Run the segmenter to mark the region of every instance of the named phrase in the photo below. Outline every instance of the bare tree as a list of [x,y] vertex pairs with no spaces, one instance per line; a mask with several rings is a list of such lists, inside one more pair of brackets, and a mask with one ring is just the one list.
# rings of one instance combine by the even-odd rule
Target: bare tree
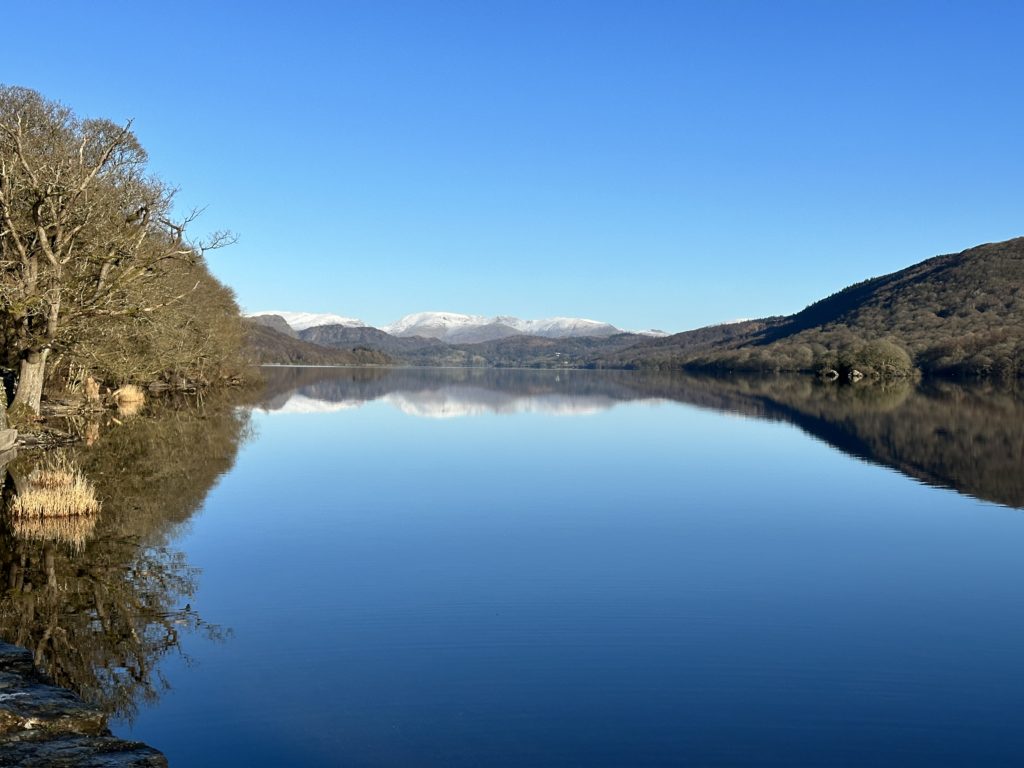
[[225,244],[231,235],[218,232],[208,244],[189,242],[185,230],[196,214],[177,221],[171,218],[173,190],[146,172],[147,155],[132,132],[130,121],[122,126],[103,119],[80,119],[65,107],[23,87],[0,87],[0,310],[12,331],[19,357],[20,373],[12,408],[23,406],[38,414],[48,355],[54,348],[74,344],[75,329],[96,317],[154,313],[186,297],[188,289],[174,293],[163,289],[159,278],[167,262],[200,260],[204,249]]

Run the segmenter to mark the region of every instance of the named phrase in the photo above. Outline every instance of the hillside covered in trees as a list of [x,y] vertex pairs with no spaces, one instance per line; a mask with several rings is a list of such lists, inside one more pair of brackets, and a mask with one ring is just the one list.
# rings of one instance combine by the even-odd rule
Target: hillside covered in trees
[[264,316],[260,318],[248,318],[244,319],[247,353],[254,363],[261,364],[296,365],[384,365],[393,364],[395,360],[383,352],[353,345],[342,348],[334,348],[302,340],[281,320],[284,325],[266,321]]
[[299,338],[320,345],[343,350],[355,347],[382,352],[399,364],[424,366],[517,367],[585,367],[596,355],[605,354],[630,347],[644,337],[638,334],[620,333],[609,336],[589,336],[554,338],[525,335],[516,335],[487,341],[456,343],[418,336],[395,336],[377,328],[329,325],[314,327],[297,332]]
[[643,342],[631,348],[593,360],[597,366],[657,367],[745,371],[805,371],[858,369],[868,374],[905,375],[917,369],[935,375],[1017,377],[1024,375],[1024,237],[983,245],[959,253],[932,258],[900,271],[853,285],[792,315],[707,328]]

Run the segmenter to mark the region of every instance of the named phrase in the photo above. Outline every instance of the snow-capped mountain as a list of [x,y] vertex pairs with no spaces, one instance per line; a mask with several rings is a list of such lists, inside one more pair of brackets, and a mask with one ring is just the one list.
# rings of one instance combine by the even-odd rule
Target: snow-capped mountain
[[423,312],[409,315],[381,329],[392,335],[402,337],[420,336],[455,343],[467,343],[489,341],[517,335],[529,335],[550,338],[561,338],[587,336],[609,336],[622,332],[610,324],[587,319],[558,317],[538,320],[525,320],[508,316],[489,317],[446,312]]
[[498,320],[508,323],[525,334],[553,338],[560,338],[586,336],[608,336],[623,332],[617,328],[604,322],[581,318],[555,317],[538,320],[520,320],[516,318],[498,318]]
[[[513,336],[533,336],[554,339],[585,337],[603,338],[622,333],[630,333],[607,323],[583,318],[557,317],[534,320],[521,319],[513,316],[497,316],[491,317],[449,312],[420,312],[407,315],[397,321],[375,329],[396,337],[417,337],[434,339],[453,344],[462,344],[492,341]],[[280,311],[247,313],[248,317],[263,317],[270,321],[274,315],[282,318],[292,330],[296,332],[329,326],[340,326],[344,328],[373,328],[361,320],[328,313]],[[632,332],[652,336],[666,335],[661,331]]]
[[366,323],[358,319],[345,317],[334,314],[303,312],[271,311],[247,313],[246,317],[256,317],[264,315],[274,315],[282,317],[294,331],[299,331],[318,326],[333,325],[339,325],[347,327],[365,327]]
[[422,312],[407,315],[395,322],[381,327],[381,330],[394,336],[418,336],[446,340],[465,331],[480,328],[489,324],[488,318],[482,316],[443,312]]

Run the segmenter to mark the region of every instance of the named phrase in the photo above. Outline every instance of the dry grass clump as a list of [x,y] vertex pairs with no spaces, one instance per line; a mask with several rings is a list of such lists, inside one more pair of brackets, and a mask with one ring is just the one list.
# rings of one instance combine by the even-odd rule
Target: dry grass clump
[[24,486],[14,498],[11,505],[11,510],[13,518],[53,518],[94,515],[100,511],[100,505],[94,487],[80,471],[64,468],[40,468],[33,471],[27,478]]
[[139,386],[132,384],[127,384],[110,393],[112,398],[118,405],[125,403],[134,403],[132,402],[144,403],[146,398],[144,390]]

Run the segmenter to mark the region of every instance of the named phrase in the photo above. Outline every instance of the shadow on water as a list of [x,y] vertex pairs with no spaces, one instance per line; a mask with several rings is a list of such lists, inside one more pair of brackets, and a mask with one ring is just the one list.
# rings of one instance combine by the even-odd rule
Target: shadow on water
[[641,400],[671,401],[766,420],[786,422],[850,455],[893,468],[926,484],[949,488],[982,500],[1024,509],[1024,396],[1012,386],[931,381],[919,385],[905,382],[838,385],[804,377],[697,377],[683,374],[618,371],[499,369],[386,369],[266,368],[267,386],[259,406],[269,411],[312,411],[356,407],[371,401],[385,401],[411,415],[437,417],[538,411],[568,415],[591,413],[613,407],[618,403]]
[[[198,575],[172,543],[181,527],[200,506],[211,487],[233,464],[241,441],[248,435],[248,412],[238,409],[208,405],[204,407],[150,407],[146,416],[79,423],[85,443],[58,456],[23,453],[7,466],[0,531],[0,573],[5,582],[0,604],[0,638],[30,648],[37,664],[59,685],[71,689],[112,716],[131,722],[141,703],[153,703],[168,686],[160,671],[160,661],[169,654],[181,654],[181,638],[196,631],[217,640],[226,632],[200,617],[191,606]],[[18,520],[12,502],[36,469],[54,462],[81,472],[103,505],[96,518]]]

